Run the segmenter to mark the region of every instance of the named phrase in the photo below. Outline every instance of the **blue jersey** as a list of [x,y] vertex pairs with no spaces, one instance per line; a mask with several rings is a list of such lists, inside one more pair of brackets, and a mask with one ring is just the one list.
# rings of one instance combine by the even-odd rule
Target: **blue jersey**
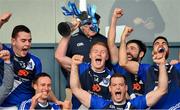
[[[95,72],[91,69],[91,65],[88,63],[83,63],[79,65],[79,76],[82,89],[83,89],[89,92],[89,93],[98,95],[107,99],[110,99],[110,94],[108,89],[110,78],[112,74],[112,72],[108,69],[107,68],[102,71],[101,73],[97,73]],[[73,109],[77,109],[79,108],[81,104],[78,99],[74,96],[73,95],[72,101],[73,105]]]
[[[168,91],[158,102],[158,103],[153,106],[152,109],[180,109],[180,63],[179,63],[175,65],[166,65],[167,70],[168,74]],[[155,65],[143,67],[140,65],[139,69],[139,73],[137,74],[141,75],[142,73],[146,73],[146,75],[147,75],[145,79],[146,79],[145,86],[146,93],[154,89],[155,89],[158,84],[159,67],[158,66],[154,64]]]
[[[89,54],[90,48],[92,45],[94,43],[98,41],[103,42],[106,44],[107,42],[107,38],[104,36],[98,33],[93,36],[89,38],[80,30],[78,30],[80,31],[76,33],[72,36],[71,37],[69,41],[67,50],[66,55],[67,56],[71,58],[72,58],[73,55],[77,54],[82,55],[84,56],[83,61],[84,62],[85,62],[89,63],[90,61]],[[68,89],[70,87],[69,82],[69,77],[71,76],[67,76],[70,74],[63,68],[62,67],[62,71],[64,75],[67,80],[67,85]]]
[[[117,63],[118,64],[113,64],[113,68],[115,72],[125,76],[127,81],[128,89],[128,93],[130,96],[134,94],[135,96],[144,95],[144,81],[145,81],[143,77],[141,77],[136,74],[134,74],[130,73],[123,68]],[[147,64],[141,64],[139,65],[143,65],[143,66]],[[144,76],[143,74],[142,76]],[[134,98],[133,96],[132,98]]]
[[37,74],[41,73],[42,69],[42,65],[41,64],[40,59],[33,55],[29,53],[24,57],[23,58],[15,56],[15,55],[12,49],[7,47],[3,45],[4,49],[8,49],[10,52],[11,56],[11,60],[13,64],[14,72],[14,85],[12,90],[6,99],[2,104],[1,106],[6,107],[19,105],[22,101],[30,99],[34,94],[34,91],[31,85],[32,85],[32,81]]
[[[61,110],[59,106],[56,104],[52,102],[49,102],[45,105],[43,106],[42,107],[40,103],[37,103],[36,107],[33,109],[42,110]],[[31,101],[32,101],[30,98],[29,100],[23,101],[21,104],[18,109],[21,110],[29,110],[31,105]]]
[[91,109],[115,109],[119,110],[124,109],[143,109],[148,108],[147,103],[146,105],[146,100],[145,96],[139,96],[135,98],[125,102],[121,103],[117,105],[118,104],[114,104],[112,100],[108,100],[101,97],[95,95],[91,95],[90,108]]

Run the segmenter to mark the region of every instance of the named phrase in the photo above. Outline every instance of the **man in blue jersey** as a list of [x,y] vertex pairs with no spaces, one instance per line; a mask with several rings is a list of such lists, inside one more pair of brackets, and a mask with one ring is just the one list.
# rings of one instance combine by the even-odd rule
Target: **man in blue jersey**
[[[45,73],[40,73],[42,74],[38,74],[34,79],[33,78],[32,85],[35,90],[35,95],[30,99],[22,102],[19,108],[21,110],[27,110],[31,109],[30,110],[36,109],[39,110],[37,109],[43,110],[41,109],[56,110],[60,110],[61,108],[60,106],[52,102],[50,102],[48,101],[48,97],[50,96],[52,81],[52,80],[49,74]],[[65,109],[69,109],[68,103],[67,102],[63,102],[65,103],[62,103],[62,108]]]
[[[139,78],[141,78],[145,84],[145,89],[146,93],[156,88],[157,86],[158,76],[159,70],[158,68],[159,66],[155,61],[153,65],[144,64],[140,64],[134,61],[129,61],[128,58],[126,51],[127,51],[126,46],[126,42],[125,42],[130,33],[131,28],[130,27],[126,27],[122,36],[121,37],[121,41],[119,55],[119,64],[125,68],[127,70],[134,74],[137,74]],[[180,108],[180,94],[179,96],[180,88],[180,63],[179,63],[172,65],[171,64],[167,62],[166,64],[166,68],[168,72],[168,77],[169,81],[168,88],[168,93],[163,96],[158,102],[158,103],[153,106],[152,108],[155,109],[169,109]],[[168,42],[166,38],[162,36],[158,36],[154,41],[153,43],[153,47],[152,54],[157,54],[157,56],[160,56],[161,54],[165,54],[165,56],[166,60],[167,60],[169,53],[169,46]]]
[[79,55],[75,55],[72,57],[72,61],[70,79],[70,86],[74,95],[78,98],[83,105],[91,109],[126,109],[124,108],[131,109],[142,109],[147,108],[155,104],[167,91],[168,84],[168,80],[167,73],[165,65],[165,54],[164,54],[161,56],[157,56],[157,54],[154,54],[153,60],[158,64],[159,64],[159,72],[158,87],[145,95],[146,96],[139,96],[133,99],[129,100],[126,99],[126,93],[128,89],[125,77],[117,73],[113,74],[110,80],[109,89],[109,90],[111,94],[111,100],[108,100],[93,94],[93,95],[82,89],[81,86],[79,79],[78,72],[78,65],[82,63],[83,59],[83,56]]
[[0,53],[0,58],[4,60],[4,63],[1,65],[0,63],[0,75],[1,75],[0,77],[2,77],[0,81],[1,81],[0,88],[0,104],[3,102],[8,95],[11,90],[13,87],[14,80],[14,76],[13,67],[10,61],[10,54],[8,50],[1,50]]
[[[34,78],[37,74],[41,73],[42,69],[42,65],[40,59],[28,52],[31,47],[31,43],[32,39],[31,36],[31,32],[28,27],[27,27],[23,25],[18,25],[16,26],[15,26],[12,32],[11,41],[11,47],[9,47],[5,45],[0,43],[0,50],[9,50],[10,52],[11,57],[11,61],[13,65],[14,73],[14,85],[12,90],[8,96],[0,106],[5,107],[18,106],[21,102],[30,98],[34,95],[34,91],[32,87],[31,88],[31,83]],[[1,26],[8,21],[11,15],[11,13],[5,13],[1,16],[0,17],[0,26]],[[54,102],[58,102],[53,93],[52,92],[51,98]],[[2,63],[3,61],[0,58],[0,60]]]
[[[109,58],[108,49],[106,44],[102,42],[97,42],[93,44],[92,43],[92,47],[91,45],[89,56],[91,60],[91,62],[89,63],[84,62],[79,65],[79,76],[82,89],[86,90],[87,91],[92,94],[95,94],[101,97],[103,97],[107,99],[110,99],[110,94],[108,90],[109,80],[111,76],[113,73],[106,67],[105,63]],[[79,101],[78,101],[76,97],[73,96],[72,100],[73,108],[73,109],[77,109],[83,107]]]
[[[124,13],[123,14],[123,9],[119,8],[115,8],[113,13],[112,15],[111,22],[108,34],[108,45],[110,53],[111,61],[113,68],[115,72],[120,73],[126,77],[128,86],[128,93],[130,96],[130,98],[134,98],[136,95],[140,95],[144,94],[144,85],[142,80],[135,74],[135,75],[130,73],[120,66],[118,62],[118,49],[115,43],[116,31],[116,27],[118,20]],[[139,40],[133,39],[135,40],[129,40],[126,45],[128,57],[128,60],[136,61],[140,63],[143,58],[145,55],[146,51],[146,47],[144,43]]]

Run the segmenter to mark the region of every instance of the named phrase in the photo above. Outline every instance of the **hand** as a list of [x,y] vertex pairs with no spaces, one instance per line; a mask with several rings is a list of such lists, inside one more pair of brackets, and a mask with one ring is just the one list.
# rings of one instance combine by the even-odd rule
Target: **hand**
[[71,32],[74,32],[80,25],[80,21],[77,20],[77,18],[73,18],[71,24],[72,22],[73,28],[72,26]]
[[179,61],[175,59],[171,60],[170,63],[171,65],[175,65],[175,64],[179,63]]
[[113,13],[113,17],[117,18],[121,18],[119,17],[123,16],[123,14],[124,14],[122,9],[120,8],[115,8]]
[[10,12],[7,12],[3,13],[0,17],[0,27],[9,20],[12,14]]
[[0,53],[0,58],[4,60],[5,63],[10,63],[10,52],[7,50],[1,50]]
[[32,97],[32,99],[30,109],[31,110],[33,110],[36,106],[38,102],[38,100],[42,95],[42,93],[38,93],[36,94]]
[[72,105],[70,101],[66,100],[64,102],[60,101],[55,102],[62,108],[60,109],[66,110],[70,110],[72,107]]
[[83,56],[81,55],[74,55],[72,58],[72,64],[78,65],[82,63],[83,61]]
[[153,59],[153,60],[155,63],[161,65],[159,64],[164,64],[162,65],[166,64],[166,60],[165,55],[166,57],[166,52],[158,53],[160,52],[154,52],[152,53]]
[[131,27],[125,26],[125,28],[122,34],[122,37],[126,38],[127,37],[130,35],[133,30]]

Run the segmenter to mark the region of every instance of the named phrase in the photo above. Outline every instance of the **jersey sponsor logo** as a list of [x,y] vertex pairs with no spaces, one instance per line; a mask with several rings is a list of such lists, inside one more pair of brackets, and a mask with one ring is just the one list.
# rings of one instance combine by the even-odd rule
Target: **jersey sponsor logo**
[[27,76],[29,75],[29,72],[23,69],[20,69],[18,72],[18,76],[24,76],[22,77]]
[[97,92],[101,91],[101,88],[99,84],[93,84],[92,89],[92,91]]
[[133,86],[133,90],[137,90],[137,91],[141,90],[141,85],[137,82],[138,83],[134,83]]
[[79,42],[78,44],[77,42],[77,47],[84,46],[84,43],[83,42]]

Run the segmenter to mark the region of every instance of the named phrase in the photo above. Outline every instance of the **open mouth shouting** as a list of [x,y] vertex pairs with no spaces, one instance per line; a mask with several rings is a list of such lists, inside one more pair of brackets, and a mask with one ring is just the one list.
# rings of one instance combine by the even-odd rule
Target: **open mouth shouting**
[[118,92],[115,92],[115,96],[118,98],[122,97],[121,96],[121,92],[120,91],[116,91]]
[[96,58],[95,61],[97,65],[101,65],[102,59],[100,58]]

